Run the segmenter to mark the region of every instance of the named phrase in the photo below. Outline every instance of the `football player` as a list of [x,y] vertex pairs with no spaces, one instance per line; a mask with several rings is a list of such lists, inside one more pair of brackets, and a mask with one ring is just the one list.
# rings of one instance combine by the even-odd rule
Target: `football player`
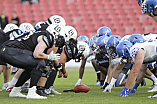
[[[38,82],[41,77],[41,76],[46,78],[48,76],[49,72],[46,67],[45,59],[48,60],[50,60],[56,62],[55,66],[56,65],[60,64],[57,62],[60,57],[59,54],[55,54],[52,52],[48,55],[44,53],[45,48],[46,50],[52,47],[54,43],[54,41],[58,38],[55,38],[65,34],[63,26],[53,24],[48,27],[47,31],[43,32],[37,32],[32,35],[22,37],[17,39],[13,41],[8,41],[4,43],[1,47],[0,55],[3,60],[12,65],[16,67],[25,69],[23,73],[20,76],[15,86],[12,90],[9,95],[9,97],[25,97],[28,99],[44,99],[48,98],[46,97],[41,96],[36,93],[36,87]],[[23,85],[25,81],[29,79],[30,78],[31,78],[30,87],[27,96],[20,93],[21,86]]]
[[[134,84],[134,82],[136,79],[141,67],[147,67],[145,64],[156,61],[156,54],[157,56],[156,49],[156,41],[151,42],[137,43],[134,45],[128,41],[124,41],[120,43],[119,44],[116,48],[116,50],[118,54],[118,55],[123,56],[123,58],[127,59],[127,63],[132,63],[133,65],[133,66],[127,80],[125,87],[121,93],[118,95],[122,95],[124,97],[128,97],[131,89]],[[150,97],[156,97],[156,95],[152,96]],[[143,63],[143,66],[142,65]]]
[[[7,24],[4,29],[3,32],[1,29],[0,40],[0,46],[5,42],[9,40],[13,40],[21,35],[22,35],[22,31],[20,31],[17,25],[13,24]],[[7,63],[0,59],[0,74],[3,70],[4,79],[4,83],[2,89],[3,90],[7,88],[9,84],[9,78],[11,69],[10,65],[7,64]]]
[[138,4],[141,5],[141,12],[144,14],[146,14],[153,18],[155,21],[156,23],[157,21],[157,0],[137,0]]

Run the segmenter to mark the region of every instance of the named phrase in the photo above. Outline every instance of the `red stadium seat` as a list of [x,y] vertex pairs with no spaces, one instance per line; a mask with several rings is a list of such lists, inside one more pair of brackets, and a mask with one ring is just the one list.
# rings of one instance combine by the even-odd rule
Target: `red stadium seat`
[[[103,26],[107,26],[112,29],[113,34],[126,35],[124,34],[140,33],[157,31],[155,22],[152,18],[141,13],[140,7],[135,0],[130,0],[126,1],[122,0],[42,0],[37,4],[23,4],[22,6],[20,0],[0,0],[0,13],[4,8],[6,11],[6,13],[9,19],[11,19],[13,10],[14,11],[16,11],[20,18],[20,22],[30,22],[33,20],[37,21],[36,22],[44,20],[45,21],[52,15],[60,15],[64,17],[68,25],[75,25],[78,30],[79,35],[86,35],[90,36],[94,34],[99,27]],[[14,9],[9,9],[12,8]]]

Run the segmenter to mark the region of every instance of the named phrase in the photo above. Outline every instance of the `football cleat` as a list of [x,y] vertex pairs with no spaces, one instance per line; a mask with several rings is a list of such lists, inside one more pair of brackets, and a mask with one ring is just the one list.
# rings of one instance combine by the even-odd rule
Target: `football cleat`
[[152,96],[148,96],[148,98],[157,98],[157,94],[156,94]]
[[28,93],[28,88],[29,90],[30,83],[26,82],[28,83],[25,83],[21,90],[22,93]]
[[13,88],[13,86],[9,86],[6,88],[6,92],[11,92]]
[[9,97],[26,97],[26,95],[25,95],[21,93],[20,94],[21,87],[14,87],[11,92],[10,91]]
[[157,85],[155,86],[154,87],[152,90],[148,90],[147,92],[156,92],[157,90]]
[[138,89],[133,89],[129,92],[131,93],[135,93],[137,90]]
[[47,99],[47,97],[41,96],[40,95],[36,93],[36,86],[33,86],[31,89],[30,87],[27,95],[26,98],[29,99]]
[[50,89],[51,93],[49,94],[63,94],[61,93],[60,93],[53,88],[53,86],[50,86]]
[[94,86],[100,86],[101,84],[99,80]]
[[156,86],[154,85],[153,85],[148,88],[151,89],[152,89]]
[[6,82],[8,83],[3,83],[2,91],[3,90],[4,90],[9,86],[10,82]]

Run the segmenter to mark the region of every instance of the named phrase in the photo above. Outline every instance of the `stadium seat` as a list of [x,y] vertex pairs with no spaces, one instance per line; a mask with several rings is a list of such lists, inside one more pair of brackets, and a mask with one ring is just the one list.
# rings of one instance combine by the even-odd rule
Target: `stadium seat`
[[145,26],[144,29],[144,33],[149,33],[147,32],[153,33],[154,31],[154,30],[153,26]]
[[[99,27],[103,26],[107,26],[111,29],[113,33],[122,35],[121,34],[123,31],[123,35],[126,34],[131,34],[136,32],[141,34],[143,30],[143,32],[157,30],[156,28],[156,24],[153,19],[141,13],[140,7],[139,6],[136,1],[132,0],[129,0],[124,2],[124,0],[42,0],[37,4],[21,4],[20,0],[0,0],[0,13],[4,8],[6,11],[6,13],[10,20],[12,16],[12,11],[16,11],[20,18],[20,22],[30,22],[34,20],[38,21],[45,20],[52,15],[60,15],[64,17],[68,25],[72,25],[76,26],[77,30],[79,31],[79,35],[86,34],[89,36],[93,35]],[[14,9],[9,9],[12,8]]]

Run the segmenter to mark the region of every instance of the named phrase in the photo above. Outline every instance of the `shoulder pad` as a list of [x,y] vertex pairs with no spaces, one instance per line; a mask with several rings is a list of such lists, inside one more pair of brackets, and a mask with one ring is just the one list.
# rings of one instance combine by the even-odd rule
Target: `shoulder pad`
[[65,45],[65,48],[64,49],[66,54],[69,60],[70,59],[72,58],[72,51],[69,45]]
[[50,47],[50,45],[47,37],[43,35],[42,38],[45,43],[46,43],[47,47]]

